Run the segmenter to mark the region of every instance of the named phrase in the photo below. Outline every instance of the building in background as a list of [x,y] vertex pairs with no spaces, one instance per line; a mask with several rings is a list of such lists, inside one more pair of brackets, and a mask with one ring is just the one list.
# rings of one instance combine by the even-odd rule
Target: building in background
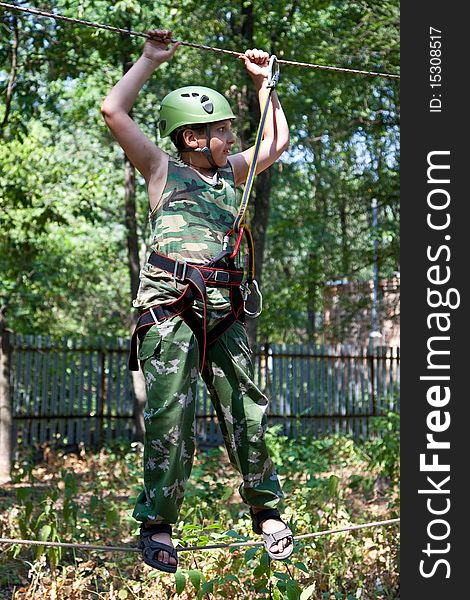
[[[373,339],[375,345],[386,346],[400,346],[400,280],[398,276],[390,279],[379,279],[374,291],[374,281],[358,282],[335,282],[326,286],[323,291],[324,302],[323,319],[323,334],[325,343],[355,344],[366,347]],[[377,331],[381,336],[371,338],[371,333],[377,335]]]

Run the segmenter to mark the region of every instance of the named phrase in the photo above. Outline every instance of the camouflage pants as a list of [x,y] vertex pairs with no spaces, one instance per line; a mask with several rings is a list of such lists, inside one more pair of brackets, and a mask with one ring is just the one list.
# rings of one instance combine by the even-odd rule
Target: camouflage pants
[[[144,412],[145,430],[144,457],[144,489],[137,499],[133,515],[140,522],[152,521],[173,524],[177,522],[186,484],[192,468],[196,437],[195,398],[199,356],[197,340],[189,326],[177,316],[149,328],[140,346],[139,357],[146,381],[147,405]],[[273,463],[268,454],[264,439],[268,401],[253,382],[253,368],[244,326],[237,322],[208,349],[203,376],[217,415],[231,463],[243,477],[239,490],[243,501],[249,505],[275,508],[283,496]]]

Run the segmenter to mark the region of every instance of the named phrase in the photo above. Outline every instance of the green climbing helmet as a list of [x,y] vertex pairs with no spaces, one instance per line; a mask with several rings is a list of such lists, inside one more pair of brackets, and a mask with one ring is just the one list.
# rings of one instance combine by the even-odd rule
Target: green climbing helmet
[[160,132],[162,137],[166,137],[179,127],[184,125],[203,124],[215,122],[223,120],[236,118],[232,111],[228,102],[224,96],[213,89],[201,86],[187,86],[175,90],[171,92],[162,100],[160,108],[159,126]]

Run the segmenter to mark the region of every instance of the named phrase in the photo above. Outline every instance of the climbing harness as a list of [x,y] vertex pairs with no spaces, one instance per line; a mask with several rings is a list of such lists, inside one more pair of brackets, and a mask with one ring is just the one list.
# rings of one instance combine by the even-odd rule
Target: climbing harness
[[[126,35],[147,38],[154,38],[146,33],[115,27],[81,19],[73,18],[36,9],[23,7],[7,3],[0,2],[0,7],[23,12],[34,15],[42,16],[77,24],[83,25]],[[395,79],[400,79],[399,75],[393,74],[346,68],[294,61],[286,60],[278,60],[280,64],[333,71]],[[178,42],[182,45],[198,49],[221,53],[238,57],[244,53],[184,41],[172,40],[169,42],[174,43]]]
[[[184,290],[176,300],[169,304],[157,305],[143,311],[132,336],[129,366],[131,370],[138,370],[137,349],[138,341],[151,326],[178,314],[194,331],[201,350],[201,370],[204,365],[207,347],[214,343],[235,320],[244,321],[244,313],[250,317],[257,317],[262,311],[262,296],[254,276],[254,246],[252,234],[245,222],[245,214],[255,175],[258,158],[271,96],[279,78],[279,64],[393,79],[400,79],[400,75],[286,60],[279,60],[273,55],[270,60],[270,74],[268,84],[268,92],[262,112],[239,210],[232,229],[225,236],[221,253],[204,266],[173,259],[153,251],[148,260],[150,264],[172,274],[175,281],[185,285]],[[222,287],[230,289],[231,313],[221,321],[211,331],[207,332],[206,286]],[[36,9],[0,2],[2,8],[92,27],[126,35],[155,39],[149,34],[69,17]],[[16,544],[104,551],[139,552],[141,548],[102,546],[88,544],[0,538],[0,544]],[[294,536],[296,541],[371,527],[384,526],[399,523],[399,518]],[[178,552],[227,549],[263,545],[259,540],[232,543],[178,548]],[[243,282],[243,269],[234,268],[234,260],[239,251],[243,237],[247,243],[247,279]],[[239,57],[243,53],[179,40],[180,45]],[[251,293],[259,297],[259,305],[256,311],[247,311],[244,305]],[[202,326],[192,304],[198,298],[202,300],[204,316]],[[229,249],[231,235],[238,235],[233,250]],[[173,44],[179,41],[171,39]]]
[[[211,346],[236,320],[243,321],[243,310],[244,304],[240,287],[243,277],[243,269],[227,268],[223,263],[223,259],[214,259],[207,265],[198,265],[178,260],[174,260],[167,256],[154,251],[150,255],[147,262],[153,266],[171,274],[176,282],[187,285],[181,295],[174,301],[168,304],[156,305],[144,310],[140,315],[132,336],[129,360],[129,369],[137,371],[139,367],[137,356],[138,339],[142,339],[146,331],[155,324],[177,315],[181,317],[195,333],[200,351],[200,367],[201,373],[204,366],[207,347]],[[207,309],[206,286],[226,288],[230,290],[231,311],[225,318],[221,319],[211,331],[207,333]],[[203,309],[203,319],[202,326],[193,306],[196,297],[202,301]]]

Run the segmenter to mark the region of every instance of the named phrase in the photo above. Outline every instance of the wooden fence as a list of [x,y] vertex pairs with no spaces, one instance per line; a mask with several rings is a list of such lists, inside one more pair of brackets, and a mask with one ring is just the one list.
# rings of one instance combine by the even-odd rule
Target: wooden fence
[[[10,381],[13,429],[13,439],[19,444],[31,446],[42,444],[95,446],[114,439],[131,439],[135,436],[134,413],[134,397],[130,373],[127,368],[128,340],[94,341],[65,339],[60,343],[36,336],[11,335]],[[374,352],[352,346],[327,347],[323,346],[266,344],[261,346],[254,355],[256,382],[271,400],[269,418],[270,424],[279,424],[283,433],[289,436],[311,433],[318,435],[335,432],[348,432],[357,437],[367,437],[370,433],[371,418],[398,410],[399,370],[400,360],[398,348],[376,348]],[[204,384],[199,384],[197,398],[197,420],[199,442],[208,445],[220,443],[221,438],[212,406]]]

